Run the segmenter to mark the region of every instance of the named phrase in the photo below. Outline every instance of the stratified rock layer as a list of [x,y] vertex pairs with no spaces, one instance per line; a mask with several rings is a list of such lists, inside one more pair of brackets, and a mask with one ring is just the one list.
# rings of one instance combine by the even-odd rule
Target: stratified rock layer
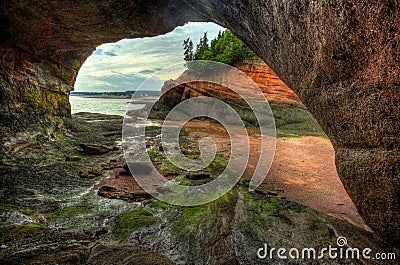
[[[270,104],[287,106],[304,107],[299,98],[274,72],[269,66],[259,59],[253,59],[234,66],[252,79],[257,86],[245,87],[246,91],[245,96],[249,98],[259,98],[256,89],[258,87]],[[235,93],[232,89],[215,83],[205,82],[193,82],[185,83],[185,80],[196,80],[196,75],[187,70],[179,77],[175,80],[166,81],[161,89],[164,94],[163,104],[167,104],[167,102],[179,102],[189,98],[201,96],[208,96],[224,100],[237,101],[242,100],[242,95]],[[235,75],[235,70],[230,71],[228,69],[218,74],[218,79],[228,81],[233,87],[242,87],[250,82],[241,79],[244,77]]]
[[230,29],[252,48],[299,96],[304,104],[314,115],[332,141],[336,151],[336,162],[341,179],[361,214],[370,227],[393,244],[400,246],[400,136],[400,55],[400,7],[398,1],[390,0],[377,1],[361,0],[303,0],[280,1],[270,0],[216,0],[120,1],[115,0],[93,1],[3,1],[0,5],[0,113],[2,144],[15,133],[21,132],[32,123],[42,122],[47,115],[68,116],[69,105],[66,93],[71,90],[80,65],[97,45],[122,39],[162,34],[188,21],[214,21]]

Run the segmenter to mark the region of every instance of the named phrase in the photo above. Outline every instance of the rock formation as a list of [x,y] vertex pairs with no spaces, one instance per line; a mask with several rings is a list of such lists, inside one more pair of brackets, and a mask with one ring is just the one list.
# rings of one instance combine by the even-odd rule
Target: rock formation
[[[187,82],[190,80],[202,79],[204,75],[192,70],[187,70],[174,80],[167,80],[161,88],[162,96],[154,106],[150,114],[150,118],[157,118],[164,119],[169,112],[178,104],[190,98],[202,96],[216,98],[229,104],[239,115],[244,123],[249,126],[259,126],[253,111],[244,100],[244,98],[251,99],[268,100],[275,117],[275,124],[279,135],[283,133],[281,129],[294,123],[303,125],[303,130],[298,134],[317,133],[323,135],[322,130],[313,117],[305,108],[296,94],[275,74],[273,70],[260,59],[256,58],[236,65],[232,69],[225,69],[218,73],[218,80],[230,81],[230,85],[240,89],[236,92],[232,90],[232,87],[226,87],[222,85],[210,82]],[[253,80],[255,85],[253,86],[247,81],[241,79],[247,76]],[[237,75],[237,68],[247,75]],[[260,89],[265,98],[261,99],[259,94]],[[304,118],[297,117],[302,113],[306,114]]]
[[[253,60],[249,60],[239,65],[235,65],[236,68],[242,71],[254,81],[263,93],[270,104],[300,107],[304,107],[297,95],[274,73],[272,69],[261,60],[257,59]],[[240,96],[228,88],[212,83],[204,82],[186,83],[175,88],[177,84],[184,82],[181,80],[188,80],[191,74],[187,71],[178,78],[179,79],[166,81],[161,90],[163,94],[170,88],[174,87],[173,93],[168,93],[166,101],[184,100],[192,97],[201,96],[209,96],[221,99],[228,98],[232,100],[241,100]],[[239,87],[243,82],[239,79],[235,80],[231,80]],[[227,75],[220,77],[223,80],[228,78],[229,73],[222,73]],[[252,92],[248,91],[249,97]],[[181,93],[179,95],[175,93]]]
[[367,0],[294,0],[288,1],[260,0],[191,0],[143,1],[139,0],[69,1],[52,1],[48,2],[23,0],[19,1],[3,1],[0,5],[0,114],[3,155],[5,142],[36,122],[50,127],[51,123],[44,123],[44,117],[54,115],[63,117],[69,115],[68,91],[72,89],[76,75],[82,63],[98,44],[122,39],[157,35],[165,33],[188,21],[212,21],[228,28],[241,39],[278,74],[285,83],[295,91],[305,105],[314,115],[334,144],[338,171],[345,187],[367,224],[389,242],[400,247],[400,103],[400,3],[394,0],[371,1]]

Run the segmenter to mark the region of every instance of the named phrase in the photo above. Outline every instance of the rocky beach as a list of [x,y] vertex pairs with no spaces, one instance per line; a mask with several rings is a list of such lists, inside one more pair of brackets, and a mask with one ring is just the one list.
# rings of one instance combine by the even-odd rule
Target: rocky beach
[[[265,241],[272,246],[317,246],[333,244],[339,234],[346,235],[352,246],[367,247],[383,251],[388,250],[384,243],[376,239],[371,232],[362,229],[363,224],[349,198],[342,188],[341,195],[337,192],[331,198],[325,196],[324,213],[288,200],[302,200],[296,193],[285,188],[286,181],[271,179],[255,192],[249,192],[246,186],[246,178],[223,198],[203,206],[193,207],[170,206],[152,198],[137,185],[127,169],[117,142],[121,140],[120,129],[122,125],[122,117],[80,112],[66,122],[66,132],[54,135],[54,141],[45,143],[39,142],[33,147],[16,150],[14,159],[3,166],[1,175],[2,191],[1,219],[3,224],[0,235],[2,246],[0,256],[3,264],[49,264],[61,262],[96,264],[106,264],[123,256],[123,260],[139,261],[144,264],[176,264],[205,263],[220,264],[222,260],[237,263],[260,263],[256,254]],[[209,167],[207,173],[200,176],[184,176],[163,159],[163,153],[158,149],[156,137],[148,137],[148,142],[155,145],[151,155],[161,172],[171,179],[176,178],[187,185],[197,185],[208,180],[224,166],[222,149],[221,160]],[[186,131],[186,150],[191,153],[198,138],[207,135],[216,135],[224,142],[223,130],[215,124],[205,126],[206,120],[188,124]],[[328,140],[321,138],[282,138],[278,146],[278,151],[294,145],[291,141],[312,145],[317,139]],[[328,191],[334,185],[341,186],[338,176],[327,184],[322,181],[315,181]],[[298,168],[297,161],[285,165],[286,170]],[[316,207],[311,198],[300,203]],[[160,129],[151,126],[148,131],[148,135],[159,135],[151,131]],[[281,170],[276,163],[271,173]],[[344,264],[328,260],[324,264]],[[303,182],[310,181],[310,176],[303,176]],[[286,172],[291,176],[302,176],[294,172]],[[306,189],[312,189],[312,185],[301,185]],[[278,259],[267,264],[279,264]],[[279,161],[289,158],[277,156]],[[345,219],[351,220],[354,225],[348,223]],[[321,174],[329,173],[316,170]],[[253,135],[255,142],[258,135]],[[321,194],[326,191],[318,189]]]

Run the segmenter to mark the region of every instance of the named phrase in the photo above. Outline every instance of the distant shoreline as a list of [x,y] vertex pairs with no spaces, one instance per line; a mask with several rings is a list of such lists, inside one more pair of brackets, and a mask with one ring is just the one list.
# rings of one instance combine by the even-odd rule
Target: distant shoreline
[[131,90],[133,91],[111,92],[92,92],[84,91],[80,92],[72,91],[70,92],[70,96],[85,98],[95,98],[114,99],[131,99],[133,95],[136,98],[141,99],[150,98],[154,99],[158,99],[161,93],[160,91],[153,91]]
[[76,97],[89,98],[99,98],[116,99],[129,99],[132,97],[130,96],[124,96],[108,95],[81,95],[71,94],[70,96]]
[[127,96],[107,95],[71,95],[69,96],[84,98],[104,99],[117,99],[126,100],[126,103],[135,104],[146,104],[155,102],[160,97],[156,96],[142,96],[136,97],[132,99],[132,96]]

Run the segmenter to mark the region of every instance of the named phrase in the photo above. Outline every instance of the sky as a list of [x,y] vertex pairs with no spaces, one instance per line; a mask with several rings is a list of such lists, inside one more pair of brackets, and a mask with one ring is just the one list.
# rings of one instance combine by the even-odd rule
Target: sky
[[[152,77],[155,73],[171,65],[179,63],[184,63],[183,56],[183,41],[189,37],[193,40],[195,48],[201,36],[207,31],[209,39],[215,38],[220,30],[225,29],[213,23],[194,23],[192,22],[180,27],[175,28],[172,32],[162,35],[154,37],[131,39],[125,39],[115,43],[110,43],[99,46],[85,62],[79,72],[75,85],[75,91],[82,92],[109,92],[135,90],[148,78]],[[157,79],[154,86],[154,90],[160,90],[163,82],[173,77],[163,77],[164,80]]]

